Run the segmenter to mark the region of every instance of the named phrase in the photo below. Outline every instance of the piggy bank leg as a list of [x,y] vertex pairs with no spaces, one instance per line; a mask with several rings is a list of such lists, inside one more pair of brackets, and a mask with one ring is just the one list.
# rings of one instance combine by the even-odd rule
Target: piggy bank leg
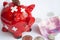
[[[31,17],[29,23],[31,23],[30,26],[32,26],[35,21],[35,18],[33,17]],[[31,27],[30,30],[31,31],[32,31]]]
[[6,30],[4,23],[3,26],[2,31],[4,32],[8,32],[7,28]]
[[31,27],[35,21],[35,18],[33,17],[29,17],[28,20],[28,24],[30,28],[29,32],[30,31],[32,30]]
[[19,33],[15,33],[13,34],[16,39],[18,39],[22,37],[22,32],[21,34]]

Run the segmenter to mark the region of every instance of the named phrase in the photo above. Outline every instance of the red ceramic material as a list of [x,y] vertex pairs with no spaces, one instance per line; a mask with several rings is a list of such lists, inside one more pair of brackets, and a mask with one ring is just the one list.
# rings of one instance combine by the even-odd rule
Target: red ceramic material
[[16,5],[13,3],[4,2],[3,4],[4,8],[2,10],[1,15],[1,19],[3,26],[2,31],[5,32],[9,31],[10,32],[15,36],[13,37],[17,37],[15,38],[22,36],[22,33],[26,31],[30,31],[32,25],[35,21],[35,19],[32,15],[32,13],[31,13],[35,6],[34,4],[33,4],[29,6],[19,5],[21,6]]

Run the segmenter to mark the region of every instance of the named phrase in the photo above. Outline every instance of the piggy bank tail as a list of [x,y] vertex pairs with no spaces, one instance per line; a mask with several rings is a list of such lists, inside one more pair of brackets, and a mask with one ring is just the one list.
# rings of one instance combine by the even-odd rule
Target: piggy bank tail
[[3,2],[3,5],[4,7],[8,5],[8,2]]

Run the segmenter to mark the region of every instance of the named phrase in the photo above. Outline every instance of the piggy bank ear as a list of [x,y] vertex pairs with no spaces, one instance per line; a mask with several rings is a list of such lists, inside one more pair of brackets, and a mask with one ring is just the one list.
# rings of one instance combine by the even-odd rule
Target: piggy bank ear
[[7,2],[3,2],[3,6],[7,5],[9,3]]
[[36,6],[33,4],[27,7],[27,11],[31,12],[34,8]]

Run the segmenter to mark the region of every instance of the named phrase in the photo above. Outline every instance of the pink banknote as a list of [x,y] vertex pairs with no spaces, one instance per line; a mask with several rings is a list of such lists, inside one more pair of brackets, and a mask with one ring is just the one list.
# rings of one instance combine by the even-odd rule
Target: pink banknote
[[60,18],[58,17],[53,17],[46,20],[40,22],[42,23],[37,24],[39,25],[39,27],[41,35],[45,36],[46,37],[50,34],[56,34],[60,32]]

